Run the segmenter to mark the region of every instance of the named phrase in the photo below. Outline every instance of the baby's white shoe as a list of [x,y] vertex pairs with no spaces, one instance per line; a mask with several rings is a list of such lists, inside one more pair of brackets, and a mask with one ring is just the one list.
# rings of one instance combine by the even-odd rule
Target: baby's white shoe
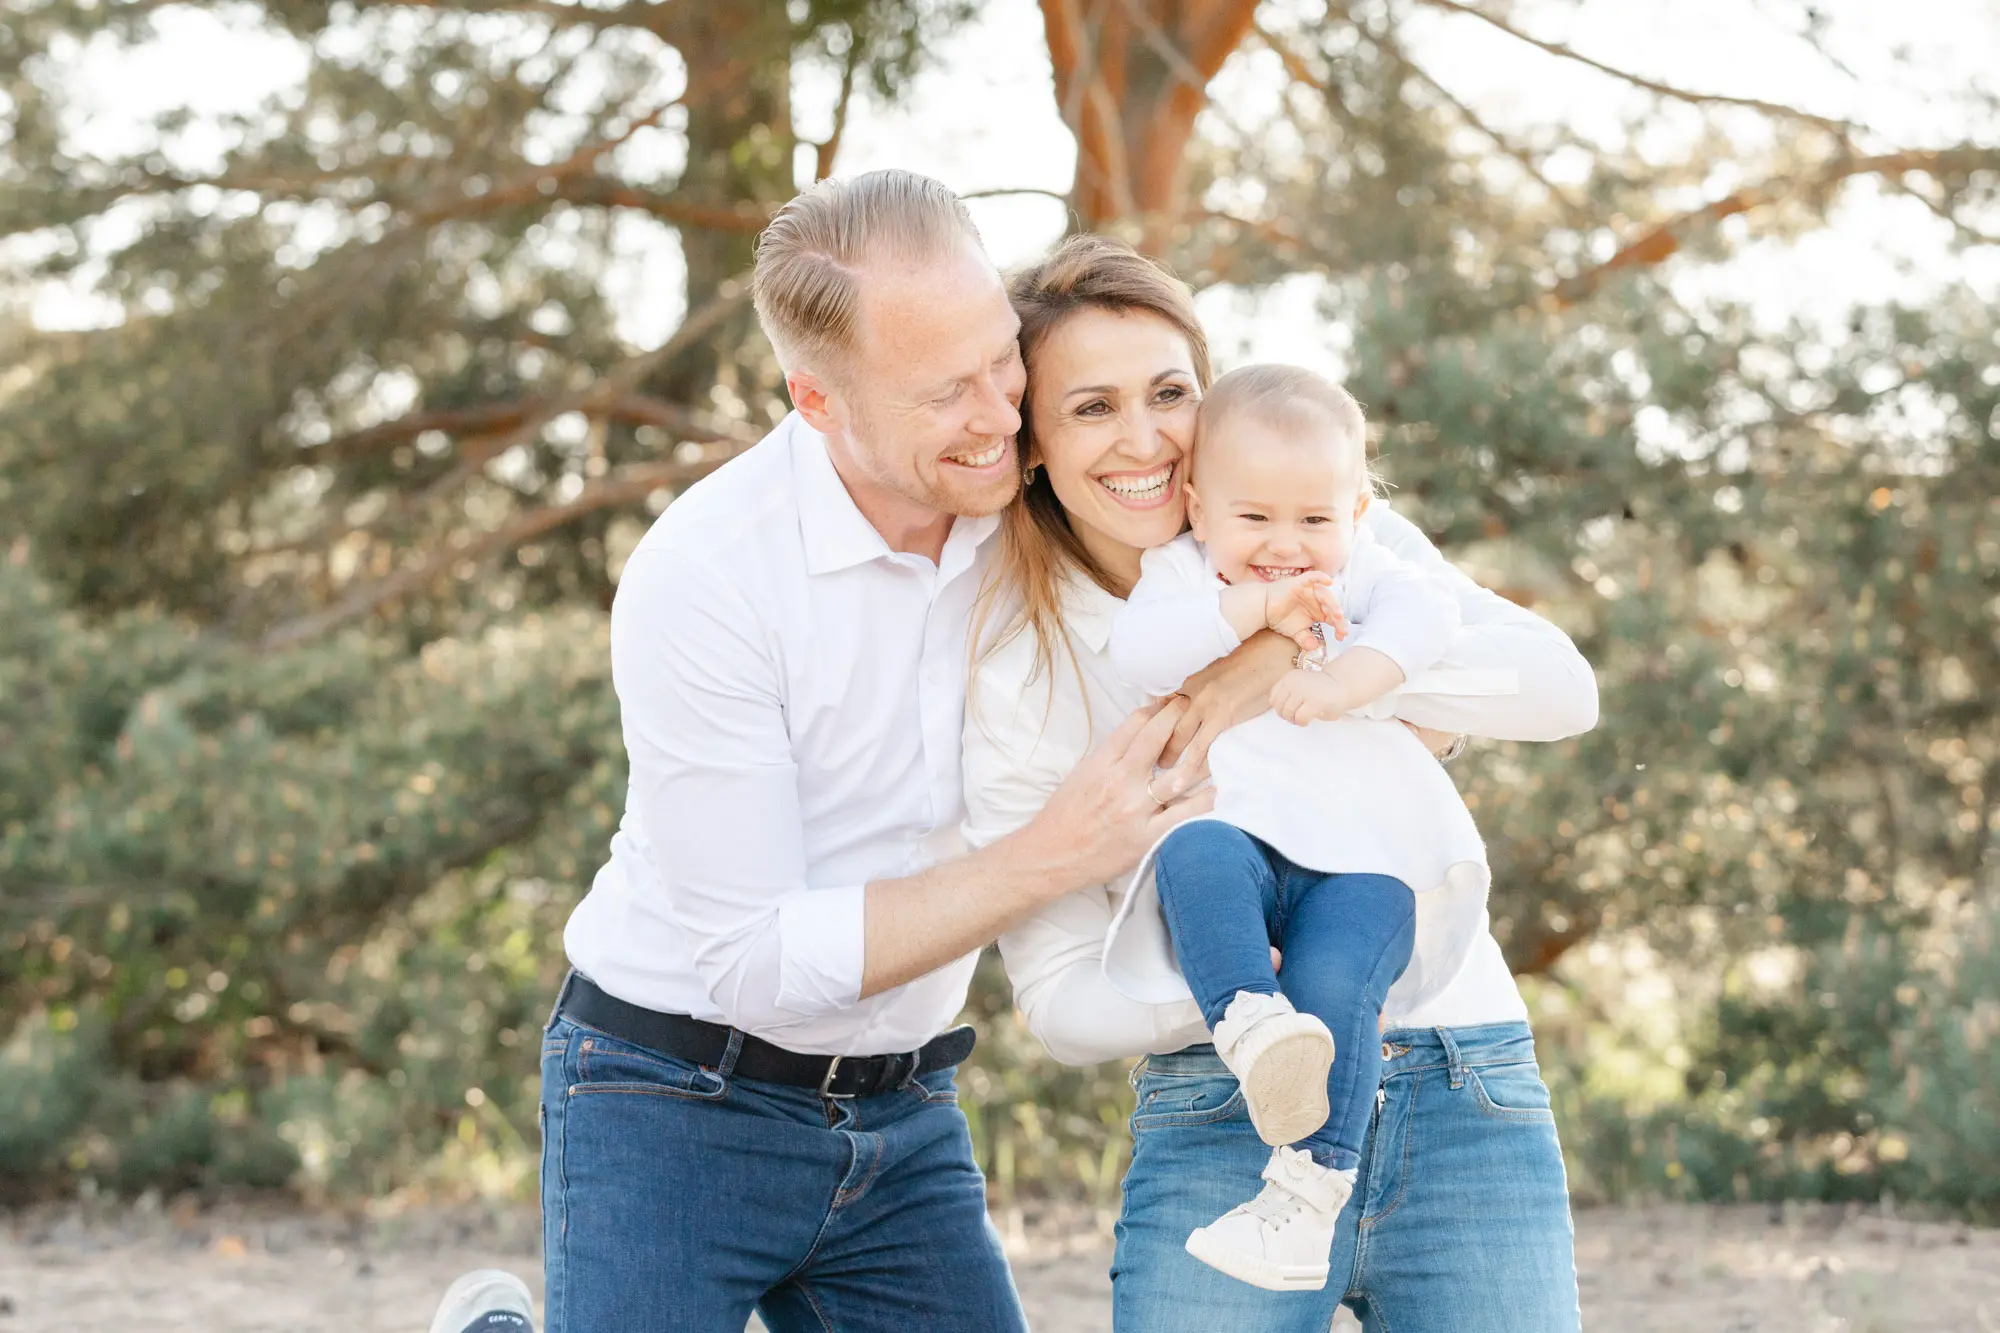
[[1298,1012],[1282,994],[1270,995],[1239,990],[1212,1033],[1217,1054],[1239,1081],[1253,1125],[1266,1145],[1293,1144],[1321,1128],[1328,1119],[1327,1079],[1335,1053],[1332,1035],[1318,1017]]
[[1329,1255],[1338,1219],[1354,1188],[1355,1173],[1320,1166],[1305,1151],[1279,1146],[1261,1174],[1267,1185],[1256,1198],[1230,1211],[1215,1222],[1195,1230],[1184,1244],[1188,1253],[1217,1270],[1262,1289],[1281,1290],[1323,1290],[1329,1276]]

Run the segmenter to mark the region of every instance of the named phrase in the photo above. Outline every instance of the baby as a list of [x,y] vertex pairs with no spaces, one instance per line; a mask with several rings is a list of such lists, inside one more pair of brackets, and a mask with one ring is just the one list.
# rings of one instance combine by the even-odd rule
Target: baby
[[[1111,662],[1131,684],[1161,695],[1266,627],[1300,644],[1297,667],[1272,689],[1271,711],[1223,734],[1209,752],[1217,799],[1213,816],[1181,825],[1156,848],[1150,867],[1175,958],[1264,1141],[1274,1146],[1261,1194],[1189,1236],[1188,1251],[1223,1272],[1268,1289],[1322,1289],[1336,1222],[1351,1193],[1382,1071],[1378,1021],[1387,991],[1419,956],[1428,993],[1446,984],[1462,962],[1489,883],[1482,840],[1454,786],[1419,740],[1391,716],[1392,693],[1441,660],[1460,622],[1449,588],[1388,552],[1359,521],[1372,501],[1362,410],[1347,391],[1302,368],[1261,364],[1221,376],[1202,403],[1187,488],[1191,534],[1145,553],[1141,578],[1111,632]],[[1148,905],[1143,865],[1112,929]],[[1270,959],[1274,943],[1283,953],[1282,987]]]

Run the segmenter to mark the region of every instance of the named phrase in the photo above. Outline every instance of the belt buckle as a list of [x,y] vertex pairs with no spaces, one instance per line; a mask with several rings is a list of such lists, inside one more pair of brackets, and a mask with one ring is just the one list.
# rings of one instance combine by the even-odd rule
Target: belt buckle
[[836,1056],[831,1059],[826,1072],[819,1086],[819,1094],[824,1098],[831,1100],[854,1100],[858,1094],[854,1093],[840,1093],[832,1090],[831,1085],[839,1067],[846,1057]]

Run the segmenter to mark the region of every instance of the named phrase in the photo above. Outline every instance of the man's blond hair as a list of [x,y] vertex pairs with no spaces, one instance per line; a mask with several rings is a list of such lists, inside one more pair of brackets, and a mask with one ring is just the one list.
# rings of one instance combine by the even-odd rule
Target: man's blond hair
[[759,321],[783,368],[838,376],[858,341],[860,269],[873,262],[921,263],[942,257],[967,238],[978,244],[979,235],[961,199],[939,181],[908,171],[884,168],[846,180],[821,180],[783,206],[757,240],[752,294]]

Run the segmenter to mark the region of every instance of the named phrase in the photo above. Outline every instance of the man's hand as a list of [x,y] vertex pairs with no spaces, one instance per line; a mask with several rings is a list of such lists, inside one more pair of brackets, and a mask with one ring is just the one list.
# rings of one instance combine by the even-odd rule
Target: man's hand
[[1090,752],[1051,795],[1040,814],[1017,835],[1047,859],[1051,873],[1051,899],[1086,886],[1102,883],[1130,870],[1161,836],[1178,824],[1213,807],[1213,792],[1209,788],[1183,797],[1194,776],[1181,770],[1154,775],[1162,750],[1189,705],[1178,695],[1161,704],[1149,705],[1130,715],[1105,741]]
[[1313,626],[1322,623],[1329,625],[1337,638],[1345,639],[1349,628],[1344,613],[1331,591],[1332,577],[1320,571],[1310,571],[1265,585],[1265,627],[1295,642],[1302,650],[1313,651],[1322,646]]
[[1332,721],[1344,716],[1351,708],[1347,690],[1325,673],[1300,669],[1288,672],[1272,687],[1269,706],[1282,718],[1302,727],[1314,721]]
[[1181,692],[1189,701],[1160,760],[1175,766],[1175,773],[1193,775],[1205,771],[1208,748],[1222,732],[1267,710],[1272,686],[1292,668],[1297,649],[1292,642],[1272,632],[1261,632],[1249,638],[1233,652],[1187,679]]

